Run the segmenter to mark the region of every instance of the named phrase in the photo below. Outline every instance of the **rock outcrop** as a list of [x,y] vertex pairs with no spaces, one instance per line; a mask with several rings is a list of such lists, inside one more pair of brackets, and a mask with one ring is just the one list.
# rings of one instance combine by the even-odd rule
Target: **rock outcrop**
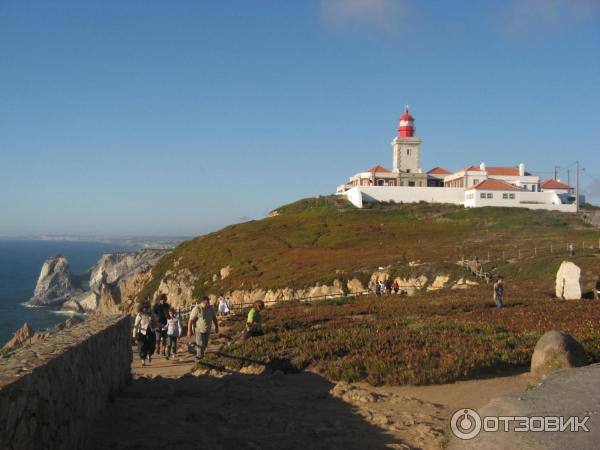
[[108,314],[114,314],[131,308],[121,308],[121,304],[130,305],[136,296],[151,278],[152,268],[161,257],[166,255],[171,250],[155,249],[145,249],[134,252],[112,253],[104,254],[88,273],[80,276],[72,276],[67,259],[61,255],[54,256],[45,261],[36,286],[34,295],[28,303],[32,305],[61,307],[63,310],[77,312],[92,312],[100,310]]
[[563,261],[557,273],[556,280],[556,297],[559,298],[569,300],[576,300],[581,299],[581,283],[580,279],[581,275],[581,269],[573,263],[569,261]]
[[581,344],[570,335],[560,331],[553,330],[546,333],[539,339],[535,347],[531,362],[531,372],[534,376],[539,377],[557,369],[584,366],[587,362],[586,354]]
[[35,288],[34,295],[28,302],[29,305],[38,306],[62,305],[72,294],[74,287],[73,279],[70,270],[68,260],[61,254],[49,258],[44,262]]
[[161,257],[166,255],[170,251],[159,249],[161,250],[144,249],[136,252],[108,253],[103,255],[98,262],[90,270],[89,286],[92,291],[99,293],[102,283],[106,283],[113,284],[118,283],[123,279],[132,276],[139,272],[145,272],[155,264]]

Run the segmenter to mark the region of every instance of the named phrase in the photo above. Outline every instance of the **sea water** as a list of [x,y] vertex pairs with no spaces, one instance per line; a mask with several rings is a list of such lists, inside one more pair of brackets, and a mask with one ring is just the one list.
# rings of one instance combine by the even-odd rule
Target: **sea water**
[[106,243],[83,241],[8,240],[0,240],[0,348],[26,321],[33,330],[46,329],[69,318],[69,313],[61,312],[49,307],[25,307],[25,302],[32,297],[41,268],[45,260],[49,257],[60,253],[64,255],[69,261],[72,274],[82,274],[92,267],[104,253],[135,250],[132,248]]

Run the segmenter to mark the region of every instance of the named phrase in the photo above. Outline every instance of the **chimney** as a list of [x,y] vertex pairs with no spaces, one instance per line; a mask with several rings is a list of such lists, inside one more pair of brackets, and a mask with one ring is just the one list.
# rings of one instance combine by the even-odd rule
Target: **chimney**
[[484,162],[481,162],[479,168],[480,166],[480,170],[482,171],[485,171],[486,170],[486,166]]
[[525,167],[524,163],[520,163],[519,166],[519,176],[524,176],[525,174]]

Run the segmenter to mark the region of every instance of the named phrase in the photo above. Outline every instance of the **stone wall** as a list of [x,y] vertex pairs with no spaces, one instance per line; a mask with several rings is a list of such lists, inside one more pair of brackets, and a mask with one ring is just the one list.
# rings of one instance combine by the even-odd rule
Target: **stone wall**
[[130,368],[132,359],[131,344],[131,317],[122,315],[114,316],[93,317],[74,327],[60,332],[46,340],[19,349],[9,357],[0,359],[0,448],[10,450],[47,449],[69,449],[82,448],[88,424],[107,406],[112,396],[130,380]]

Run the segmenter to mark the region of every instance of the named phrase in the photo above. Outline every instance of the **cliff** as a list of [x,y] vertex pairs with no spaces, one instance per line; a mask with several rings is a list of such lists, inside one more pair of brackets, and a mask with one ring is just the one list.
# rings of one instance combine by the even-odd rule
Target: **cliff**
[[122,303],[131,302],[145,284],[150,278],[152,266],[162,257],[168,254],[170,250],[162,250],[145,249],[134,252],[114,253],[104,254],[96,264],[85,274],[76,276],[71,273],[67,259],[62,255],[53,256],[44,262],[36,286],[33,297],[27,302],[31,305],[60,307],[63,309],[78,312],[90,312],[98,310],[105,313],[112,314],[118,312]]

